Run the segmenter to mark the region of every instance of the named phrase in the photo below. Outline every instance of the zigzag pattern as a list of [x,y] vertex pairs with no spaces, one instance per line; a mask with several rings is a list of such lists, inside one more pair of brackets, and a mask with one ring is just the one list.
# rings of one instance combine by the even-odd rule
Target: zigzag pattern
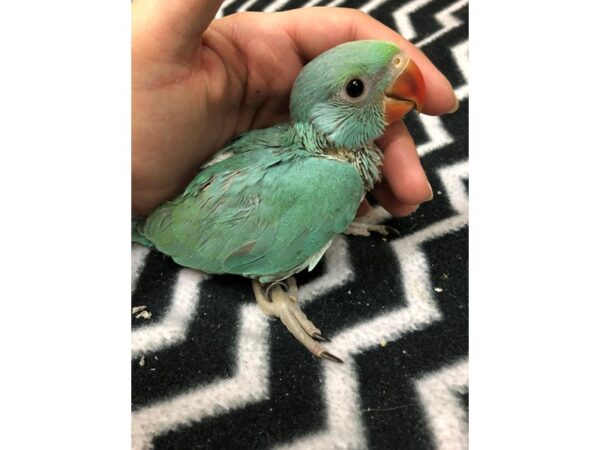
[[267,318],[256,305],[242,307],[240,312],[241,324],[237,348],[238,360],[235,375],[227,379],[219,379],[206,386],[184,393],[172,399],[154,404],[134,413],[132,417],[132,448],[137,449],[150,448],[154,437],[167,431],[226,411],[232,408],[240,407],[250,402],[255,402],[268,398],[268,374],[267,341],[268,337]]
[[[337,238],[314,273],[299,275],[299,299],[306,313],[331,337],[326,347],[346,361],[342,366],[310,358],[276,321],[270,321],[255,304],[247,282],[233,277],[213,277],[177,266],[169,260],[140,246],[132,245],[132,289],[134,306],[146,305],[153,315],[149,320],[133,318],[132,347],[133,395],[132,448],[253,448],[320,449],[413,448],[466,449],[468,444],[465,400],[468,390],[468,366],[466,350],[466,274],[455,270],[452,261],[463,263],[466,252],[464,239],[468,218],[468,169],[466,127],[468,108],[468,47],[466,27],[466,1],[416,0],[400,3],[387,0],[351,1],[226,0],[219,11],[219,16],[242,10],[275,11],[300,6],[326,5],[357,7],[401,31],[404,36],[421,46],[451,79],[462,105],[458,113],[448,117],[410,116],[407,120],[436,194],[434,201],[423,206],[410,218],[397,221],[378,206],[363,221],[397,225],[402,236],[388,241],[377,238]],[[373,386],[385,386],[383,393]]]
[[194,316],[199,299],[199,284],[208,276],[199,272],[188,269],[182,269],[179,273],[174,289],[170,308],[164,318],[157,324],[137,328],[132,334],[132,357],[135,358],[149,352],[155,352],[170,345],[183,341],[186,336],[189,322]]
[[[268,391],[267,365],[268,349],[266,326],[267,318],[255,304],[243,307],[240,314],[241,331],[239,337],[235,375],[229,379],[219,380],[165,402],[158,403],[133,413],[133,448],[140,449],[149,448],[154,437],[174,428],[200,420],[207,416],[217,414],[230,408],[242,406],[251,400],[262,400]],[[181,268],[175,287],[171,305],[165,318],[158,324],[137,328],[132,335],[132,359],[184,340],[187,329],[199,299],[199,286],[208,276],[199,272]],[[324,259],[325,273],[299,288],[300,303],[305,305],[327,291],[352,279],[353,273],[349,265],[349,257],[346,240],[340,236],[334,240]],[[150,252],[134,243],[132,271],[136,280],[145,257]],[[253,355],[252,359],[247,358],[248,353]]]
[[429,374],[416,381],[416,389],[420,396],[438,449],[443,450],[463,449],[468,447],[468,430],[466,414],[459,397],[467,392],[468,384],[468,363],[465,359],[435,373]]
[[324,393],[327,398],[326,405],[335,405],[335,409],[328,409],[327,430],[314,436],[299,440],[290,445],[280,447],[289,449],[322,448],[366,448],[366,440],[360,418],[360,414],[357,376],[353,363],[352,355],[377,346],[383,341],[395,341],[405,333],[417,331],[442,317],[431,295],[433,290],[428,274],[429,261],[420,247],[425,242],[459,229],[467,224],[468,200],[460,183],[466,176],[466,163],[461,164],[443,169],[442,179],[446,182],[445,186],[450,195],[451,203],[457,214],[453,217],[444,220],[403,238],[392,242],[401,270],[400,277],[403,281],[404,295],[409,305],[361,323],[337,335],[328,347],[345,361],[344,365],[324,364],[325,384]]

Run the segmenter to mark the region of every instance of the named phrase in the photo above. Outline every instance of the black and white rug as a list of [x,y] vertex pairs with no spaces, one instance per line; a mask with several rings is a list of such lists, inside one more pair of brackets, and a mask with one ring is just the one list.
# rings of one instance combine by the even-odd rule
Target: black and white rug
[[249,280],[228,276],[209,276],[178,266],[167,257],[134,244],[132,248],[132,444],[134,449],[368,449],[466,449],[468,445],[468,193],[468,0],[357,1],[225,0],[219,15],[245,10],[275,11],[304,6],[325,5],[359,8],[397,30],[421,48],[448,77],[461,101],[458,113],[437,118],[412,114],[406,119],[434,191],[434,198],[406,219],[393,219],[377,208],[370,219],[389,224],[400,230],[400,237],[339,237],[313,272],[299,274],[300,301],[304,311],[332,341],[326,347],[346,361],[343,365],[313,358],[278,321],[267,318],[256,305]]

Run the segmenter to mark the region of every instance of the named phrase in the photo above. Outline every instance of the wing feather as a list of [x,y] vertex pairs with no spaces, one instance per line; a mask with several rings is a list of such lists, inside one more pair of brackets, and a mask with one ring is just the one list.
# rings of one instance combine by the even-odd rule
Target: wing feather
[[179,264],[213,273],[233,273],[266,281],[282,278],[317,263],[336,234],[343,232],[352,221],[364,193],[362,182],[357,170],[349,163],[315,156],[301,150],[275,146],[272,135],[251,140],[247,137],[243,150],[235,151],[225,159],[206,167],[179,198],[162,206],[147,219],[142,233],[161,251],[173,257]]

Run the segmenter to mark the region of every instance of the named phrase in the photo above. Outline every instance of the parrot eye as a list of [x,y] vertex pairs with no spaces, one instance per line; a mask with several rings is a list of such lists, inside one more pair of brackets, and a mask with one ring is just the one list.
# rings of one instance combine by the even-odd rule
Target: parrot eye
[[360,79],[354,78],[348,82],[345,89],[347,94],[350,98],[357,98],[361,96],[364,91],[364,84]]

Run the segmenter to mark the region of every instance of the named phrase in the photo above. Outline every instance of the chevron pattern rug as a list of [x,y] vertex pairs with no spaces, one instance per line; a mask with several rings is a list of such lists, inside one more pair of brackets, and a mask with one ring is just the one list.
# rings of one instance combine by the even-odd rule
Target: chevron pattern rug
[[256,305],[249,280],[227,276],[210,276],[180,267],[164,256],[136,245],[132,246],[132,444],[134,449],[466,449],[468,445],[468,244],[468,4],[466,0],[364,0],[303,1],[293,0],[225,0],[219,16],[245,10],[277,11],[304,6],[323,5],[359,8],[398,31],[422,49],[449,78],[461,102],[458,113],[438,118],[412,114],[406,119],[434,191],[434,200],[421,206],[410,218],[393,219],[377,207],[367,219],[396,227],[401,236],[387,239],[380,237],[338,237],[314,272],[298,275],[302,310],[332,339],[326,348],[344,359],[344,365],[313,358],[278,321],[267,318]]

